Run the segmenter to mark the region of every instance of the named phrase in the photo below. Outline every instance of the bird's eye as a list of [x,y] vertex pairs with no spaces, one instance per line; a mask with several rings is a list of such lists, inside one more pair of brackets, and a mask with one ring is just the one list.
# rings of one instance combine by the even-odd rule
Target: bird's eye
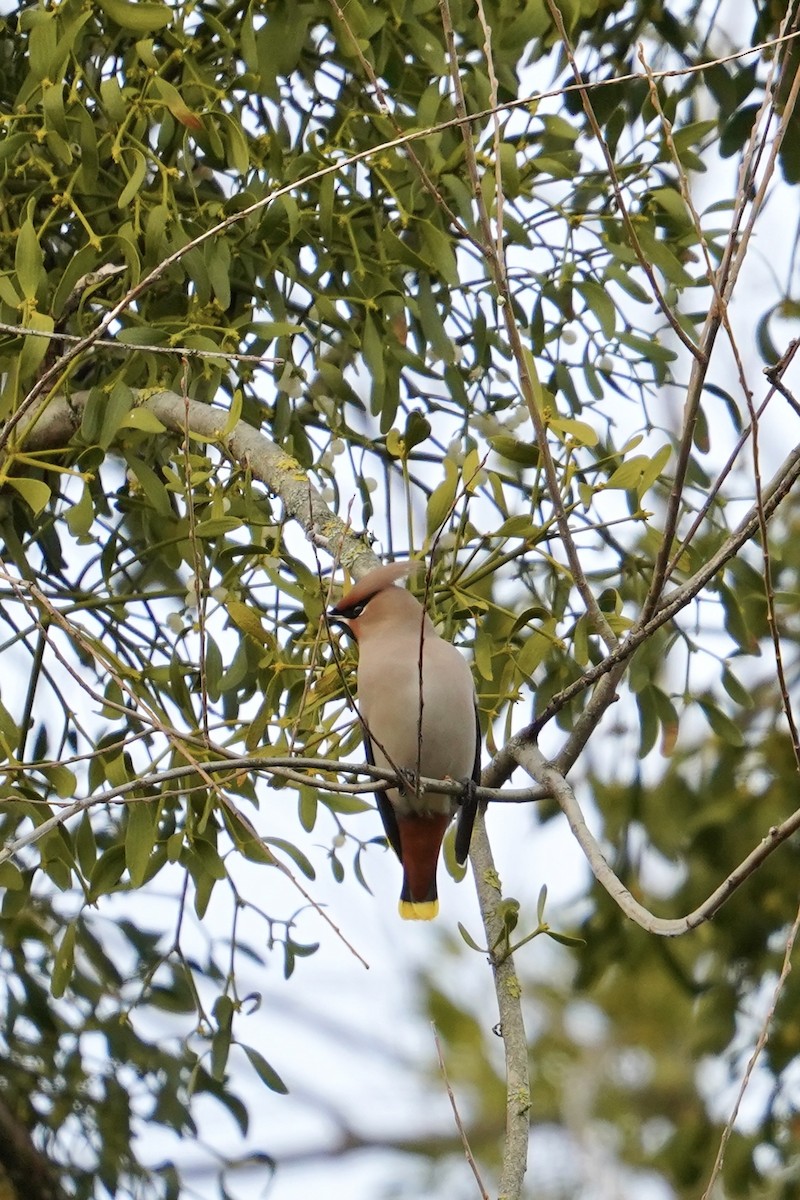
[[335,611],[339,617],[345,620],[351,620],[359,617],[363,612],[367,605],[367,600],[363,601],[351,606],[346,609],[338,608]]

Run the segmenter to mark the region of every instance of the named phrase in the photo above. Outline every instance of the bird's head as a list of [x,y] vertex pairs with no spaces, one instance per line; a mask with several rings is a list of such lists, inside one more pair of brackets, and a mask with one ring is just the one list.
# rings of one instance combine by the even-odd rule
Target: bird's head
[[329,611],[330,623],[344,626],[359,642],[374,634],[382,633],[406,621],[415,621],[418,629],[421,612],[419,602],[406,589],[395,587],[396,582],[405,576],[414,568],[415,564],[406,562],[389,564],[376,568],[360,579]]

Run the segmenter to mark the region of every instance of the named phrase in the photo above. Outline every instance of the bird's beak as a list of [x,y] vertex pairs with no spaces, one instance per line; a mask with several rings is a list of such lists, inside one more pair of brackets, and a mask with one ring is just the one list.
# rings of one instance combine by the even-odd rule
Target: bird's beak
[[337,614],[335,609],[328,609],[326,613],[326,622],[329,628],[337,627],[348,633],[351,633],[350,622]]

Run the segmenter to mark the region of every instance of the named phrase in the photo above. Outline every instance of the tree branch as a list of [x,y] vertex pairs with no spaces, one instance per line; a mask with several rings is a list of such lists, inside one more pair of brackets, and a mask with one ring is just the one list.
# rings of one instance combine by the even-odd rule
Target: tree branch
[[63,1190],[56,1169],[34,1145],[28,1130],[14,1115],[4,1100],[0,1096],[0,1191],[5,1196],[7,1191],[2,1186],[4,1174],[11,1188],[10,1200],[68,1200]]
[[[500,1031],[504,1045],[506,1076],[506,1125],[499,1200],[517,1200],[521,1198],[527,1164],[530,1123],[530,1089],[528,1065],[528,1046],[521,1005],[522,989],[511,953],[500,960],[492,953],[490,959],[498,1005]],[[496,869],[485,825],[485,805],[479,808],[473,832],[470,859],[488,947],[495,947],[506,929],[501,915],[502,894],[500,878]]]
[[[183,437],[187,431],[214,440],[267,487],[272,494],[280,497],[287,517],[296,520],[315,544],[331,552],[357,578],[379,563],[361,535],[356,535],[344,521],[331,511],[297,460],[259,430],[240,420],[231,426],[229,412],[165,390],[156,394],[140,392],[136,405],[148,409],[172,432]],[[38,403],[28,415],[19,433],[26,449],[34,451],[65,445],[79,428],[81,415],[89,397],[89,392],[75,392],[67,400],[64,396]]]
[[684,917],[672,919],[659,918],[637,901],[608,864],[597,841],[588,828],[572,788],[558,771],[548,763],[537,747],[530,745],[517,749],[516,761],[544,786],[560,806],[576,839],[581,847],[596,879],[629,918],[646,931],[664,937],[679,936],[709,920],[725,902],[774,850],[800,828],[800,808],[778,826],[772,826],[757,847],[733,870],[704,902]]

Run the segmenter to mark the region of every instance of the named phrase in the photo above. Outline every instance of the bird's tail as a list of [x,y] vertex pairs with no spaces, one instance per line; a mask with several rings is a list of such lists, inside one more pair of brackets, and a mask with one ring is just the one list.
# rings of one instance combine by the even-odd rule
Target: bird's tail
[[398,910],[401,918],[408,920],[430,920],[436,917],[439,907],[437,895],[436,871],[442,841],[451,817],[446,813],[426,814],[412,814],[398,819],[404,873],[403,884]]

